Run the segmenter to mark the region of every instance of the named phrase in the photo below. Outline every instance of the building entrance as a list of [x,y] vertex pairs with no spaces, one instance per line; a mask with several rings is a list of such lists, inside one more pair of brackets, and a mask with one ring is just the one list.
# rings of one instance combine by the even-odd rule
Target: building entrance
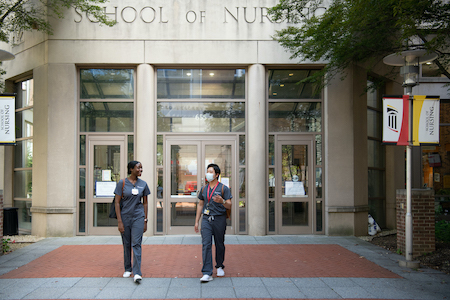
[[86,181],[87,189],[87,235],[118,235],[117,220],[109,218],[109,210],[117,182],[127,176],[126,163],[126,143],[125,136],[92,136],[87,139],[89,152],[88,159],[88,169]]
[[[237,177],[236,170],[236,137],[219,136],[209,137],[200,137],[172,136],[166,138],[166,144],[165,161],[170,162],[165,165],[165,178],[164,186],[168,188],[168,192],[164,192],[164,207],[166,207],[163,220],[165,234],[194,234],[195,215],[198,201],[197,194],[205,183],[205,178],[206,168],[208,164],[213,163],[217,164],[221,170],[220,182],[230,187],[234,200],[237,199],[236,195],[237,191],[236,184]],[[236,201],[233,201],[233,207],[231,217],[228,221],[227,233],[231,234],[235,234],[235,212],[237,205]]]
[[296,136],[295,139],[291,136],[278,136],[277,140],[276,159],[276,163],[277,169],[275,173],[275,182],[279,182],[280,184],[275,185],[275,216],[277,231],[278,234],[309,234],[313,233],[314,199],[315,182],[313,156],[314,158],[313,138],[306,136]]

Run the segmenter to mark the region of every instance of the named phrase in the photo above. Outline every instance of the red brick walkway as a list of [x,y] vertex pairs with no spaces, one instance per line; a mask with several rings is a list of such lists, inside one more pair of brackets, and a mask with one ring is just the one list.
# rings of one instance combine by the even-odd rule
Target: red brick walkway
[[[227,277],[352,277],[375,278],[399,278],[401,277],[338,245],[226,245],[225,269]],[[120,277],[123,272],[123,253],[121,245],[68,245],[59,248],[15,270],[0,276],[1,279],[10,278],[38,278],[61,277]],[[201,272],[201,245],[143,245],[142,272],[145,277],[197,278]]]

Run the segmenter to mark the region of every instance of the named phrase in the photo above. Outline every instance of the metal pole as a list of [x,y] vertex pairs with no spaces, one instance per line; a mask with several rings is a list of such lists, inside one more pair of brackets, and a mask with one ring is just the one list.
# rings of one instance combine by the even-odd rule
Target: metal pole
[[413,232],[412,228],[411,189],[411,172],[412,150],[412,126],[412,122],[411,118],[412,114],[412,87],[405,87],[406,93],[409,97],[408,106],[409,106],[408,137],[409,135],[408,144],[406,147],[406,196],[406,201],[407,209],[405,219],[405,247],[406,251],[405,255],[406,261],[412,261],[413,249]]

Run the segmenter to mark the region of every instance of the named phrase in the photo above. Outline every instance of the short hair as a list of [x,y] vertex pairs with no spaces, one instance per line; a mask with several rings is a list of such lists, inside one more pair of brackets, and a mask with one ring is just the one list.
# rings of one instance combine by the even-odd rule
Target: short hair
[[139,161],[131,161],[128,163],[127,170],[128,172],[126,173],[131,174],[131,169],[133,169],[136,165],[140,163]]
[[207,168],[208,169],[211,167],[213,167],[216,174],[220,175],[221,171],[219,166],[216,164],[212,163],[208,165]]

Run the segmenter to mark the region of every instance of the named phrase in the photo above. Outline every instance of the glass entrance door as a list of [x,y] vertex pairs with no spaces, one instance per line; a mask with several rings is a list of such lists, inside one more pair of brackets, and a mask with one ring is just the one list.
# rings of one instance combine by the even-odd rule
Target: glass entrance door
[[88,194],[87,213],[88,234],[93,235],[114,235],[118,234],[117,225],[117,220],[109,218],[110,205],[114,196],[114,192],[117,182],[121,179],[126,177],[126,158],[125,137],[92,137],[88,140],[89,150],[89,167],[86,181]]
[[[201,139],[190,138],[183,141],[183,137],[174,137],[167,140],[166,153],[166,161],[170,162],[166,168],[165,186],[169,187],[170,193],[164,193],[164,200],[168,208],[164,217],[165,231],[166,234],[195,234],[194,229],[196,209],[198,200],[197,194],[205,183],[205,178],[206,168],[209,163],[214,163],[220,166],[221,172],[220,181],[231,188],[232,195],[235,195],[234,189],[235,185],[235,152],[236,142],[234,138],[227,140],[223,138],[219,140],[214,138],[208,139]],[[227,233],[234,232],[233,220],[234,212],[228,222]],[[233,205],[233,210],[236,206],[237,205]]]
[[311,139],[299,140],[287,136],[285,141],[280,137],[277,143],[277,163],[278,169],[276,182],[280,182],[276,190],[276,215],[278,234],[311,234],[313,229],[313,197],[314,189],[313,156],[313,142]]

